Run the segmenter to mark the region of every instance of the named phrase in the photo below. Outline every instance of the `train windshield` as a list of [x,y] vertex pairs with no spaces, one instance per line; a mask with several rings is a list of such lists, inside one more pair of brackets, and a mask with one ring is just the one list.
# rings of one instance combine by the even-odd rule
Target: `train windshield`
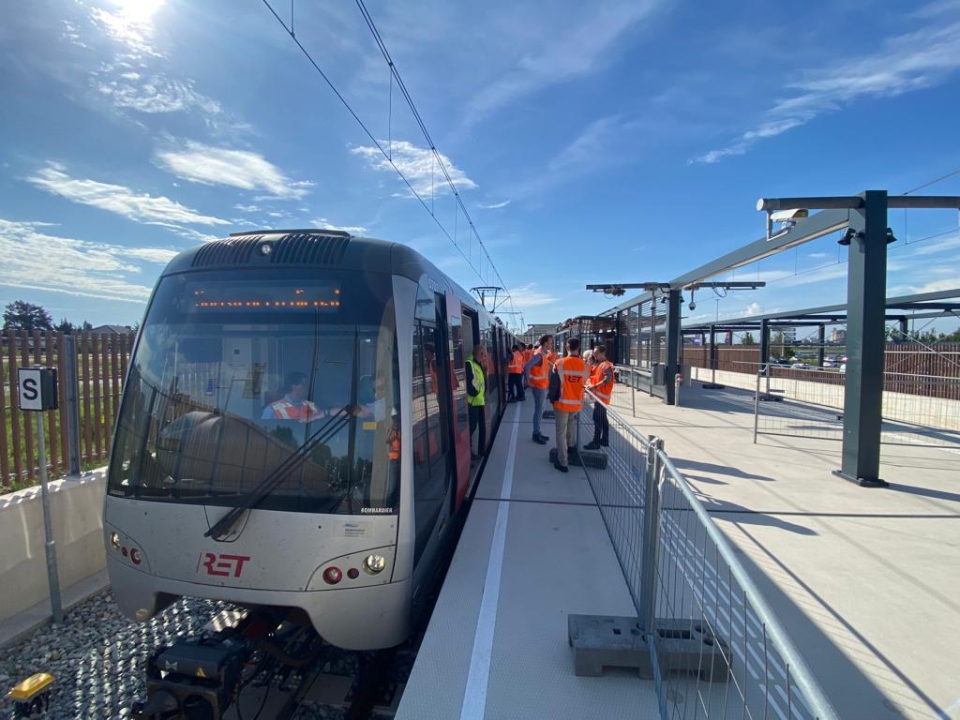
[[126,384],[111,462],[108,491],[112,495],[169,502],[237,506],[256,498],[256,507],[287,511],[353,514],[395,512],[399,477],[400,417],[395,321],[390,275],[338,272],[325,279],[322,275],[284,270],[187,273],[161,279],[143,326]]

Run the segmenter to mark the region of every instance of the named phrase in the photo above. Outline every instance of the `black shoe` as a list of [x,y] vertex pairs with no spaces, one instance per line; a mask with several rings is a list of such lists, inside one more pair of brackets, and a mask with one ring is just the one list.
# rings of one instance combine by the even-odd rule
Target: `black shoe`
[[533,441],[539,444],[543,445],[547,443],[547,439],[541,436],[534,434],[532,440],[533,438]]
[[566,473],[568,472],[568,467],[560,464],[559,462],[554,462],[553,464],[555,468],[561,472]]
[[605,440],[601,440],[600,442],[600,446],[604,447],[608,447],[609,446],[609,442]]
[[551,437],[540,434],[539,433],[539,437],[544,443],[549,441]]
[[588,444],[584,446],[584,450],[599,450],[601,446],[600,442],[595,440]]
[[577,453],[578,449],[577,446],[568,446],[568,454],[573,454]]

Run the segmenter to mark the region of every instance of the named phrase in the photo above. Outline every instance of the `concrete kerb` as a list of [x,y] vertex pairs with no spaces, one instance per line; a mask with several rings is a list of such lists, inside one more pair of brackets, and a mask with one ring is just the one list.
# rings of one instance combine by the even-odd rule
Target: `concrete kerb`
[[[26,639],[38,629],[52,622],[52,617],[49,598],[9,618],[0,622],[0,650],[16,644]],[[62,591],[63,610],[66,616],[74,608],[110,587],[109,579],[106,568],[93,576],[72,585]]]
[[[45,568],[45,537],[39,486],[0,496],[0,547],[4,548],[0,560],[0,648],[17,642],[52,620],[48,577]],[[53,527],[58,563],[62,569],[60,576],[63,609],[71,608],[108,587],[102,531],[102,512],[105,489],[105,467],[92,471],[54,481],[49,484]]]

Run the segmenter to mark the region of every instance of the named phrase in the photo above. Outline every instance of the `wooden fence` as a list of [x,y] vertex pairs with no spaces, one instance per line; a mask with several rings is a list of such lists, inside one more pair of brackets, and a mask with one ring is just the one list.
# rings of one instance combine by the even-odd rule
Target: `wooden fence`
[[86,467],[102,464],[109,455],[113,427],[119,406],[122,382],[125,377],[135,335],[97,334],[85,331],[74,334],[77,355],[72,358],[60,351],[64,346],[64,333],[49,331],[8,331],[1,332],[0,363],[0,417],[4,426],[0,436],[0,486],[5,489],[34,483],[38,478],[38,450],[36,440],[36,413],[19,411],[17,368],[38,365],[58,368],[59,409],[42,413],[46,438],[48,471],[51,477],[65,475],[69,469],[69,446],[66,399],[71,393],[66,386],[68,363],[74,362],[78,379],[79,441],[80,462]]

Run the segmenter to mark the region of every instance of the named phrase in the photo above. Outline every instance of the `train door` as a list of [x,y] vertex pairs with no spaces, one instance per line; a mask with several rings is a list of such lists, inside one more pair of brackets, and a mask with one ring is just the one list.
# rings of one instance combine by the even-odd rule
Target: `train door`
[[472,352],[472,331],[465,335],[459,299],[452,293],[447,293],[445,304],[448,357],[450,371],[449,374],[453,399],[450,426],[452,431],[455,462],[456,491],[454,495],[454,510],[459,509],[467,492],[470,476],[470,458],[471,452],[465,371],[464,367],[467,354],[464,345],[464,337],[470,338],[470,348]]
[[497,350],[495,338],[495,329],[492,324],[488,324],[480,329],[481,342],[487,347],[487,358],[486,371],[487,377],[485,403],[485,417],[487,428],[486,436],[488,443],[492,444],[493,428],[500,413],[501,404],[499,387],[501,382],[500,364],[497,360]]
[[451,437],[449,430],[450,384],[446,350],[442,341],[445,334],[444,326],[437,319],[443,317],[443,296],[429,292],[421,287],[418,295],[412,359],[412,404],[411,408],[415,518],[416,535],[414,561],[418,563],[425,554],[429,556],[431,539],[441,534],[451,508],[452,482]]

